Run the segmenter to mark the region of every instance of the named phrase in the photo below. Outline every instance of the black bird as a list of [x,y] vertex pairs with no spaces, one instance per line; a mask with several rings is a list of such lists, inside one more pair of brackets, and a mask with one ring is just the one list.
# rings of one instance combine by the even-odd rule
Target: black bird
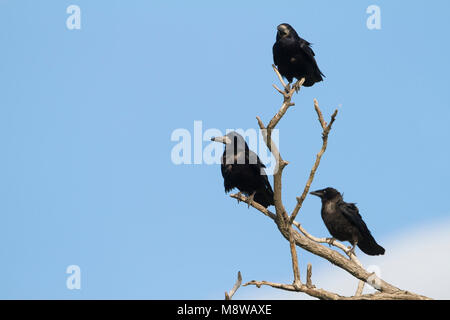
[[309,87],[313,86],[317,82],[323,81],[324,74],[320,70],[314,57],[315,53],[311,48],[309,42],[299,37],[296,31],[288,23],[284,23],[277,26],[278,33],[277,31],[276,41],[273,47],[273,54],[274,62],[278,69],[281,75],[285,77],[291,84],[294,77],[298,80],[305,78],[305,82],[302,86]]
[[325,189],[312,192],[310,194],[320,197],[322,201],[322,207],[321,212],[322,218],[327,228],[332,236],[340,241],[349,241],[353,246],[352,251],[353,253],[356,245],[365,253],[369,255],[382,255],[386,252],[384,248],[377,244],[359,213],[358,209],[354,203],[347,203],[343,201],[343,197],[336,189],[330,188]]
[[227,193],[235,188],[248,197],[248,205],[255,201],[266,208],[271,205],[274,205],[273,195],[273,191],[264,169],[265,165],[262,163],[257,155],[249,149],[243,137],[234,131],[222,137],[216,137],[211,139],[212,141],[225,143],[225,150],[222,157],[221,171],[224,181],[225,192]]

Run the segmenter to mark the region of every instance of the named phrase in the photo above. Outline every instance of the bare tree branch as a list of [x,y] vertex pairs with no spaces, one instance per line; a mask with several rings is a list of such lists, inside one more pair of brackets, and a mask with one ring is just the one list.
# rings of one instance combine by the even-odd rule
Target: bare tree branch
[[[301,224],[296,221],[294,221],[294,225],[298,228],[301,233],[310,239],[316,242],[321,243],[326,243],[330,245],[330,246],[334,246],[342,250],[346,253],[348,257],[362,268],[363,268],[362,264],[360,262],[357,258],[355,254],[352,252],[351,247],[346,247],[346,246],[335,239],[325,238],[318,238],[313,236],[306,231],[301,225]],[[361,280],[360,280],[358,284],[358,287],[355,295],[357,296],[362,294],[365,282]]]
[[300,80],[290,89],[284,82],[281,75],[273,64],[272,66],[280,81],[285,88],[285,92],[280,91],[282,90],[277,89],[283,96],[283,104],[279,110],[271,120],[267,126],[264,126],[262,121],[258,116],[257,118],[265,143],[274,156],[276,161],[274,177],[274,200],[277,216],[280,219],[288,220],[289,218],[287,213],[283,205],[281,197],[281,189],[282,191],[281,179],[283,170],[289,163],[283,160],[277,147],[271,138],[272,131],[290,107],[294,105],[291,101],[293,95],[301,86],[305,80],[304,78]]
[[293,95],[296,91],[296,89],[301,87],[305,81],[305,77],[297,81],[295,85],[291,88],[287,85],[284,82],[281,75],[275,65],[272,66],[280,81],[285,89],[284,92],[278,88],[274,85],[278,92],[283,95],[283,99],[284,99],[283,103],[281,107],[277,113],[271,120],[267,126],[267,129],[270,130],[274,129],[278,123],[285,114],[290,107],[295,105],[291,101]]
[[356,297],[361,296],[365,285],[365,282],[360,280],[358,283],[357,291],[356,291],[355,295]]
[[301,286],[297,288],[293,285],[287,284],[283,284],[265,281],[257,281],[253,280],[246,283],[242,286],[249,286],[253,285],[259,288],[263,286],[269,286],[273,288],[294,292],[300,292],[305,293],[313,297],[323,300],[430,300],[430,298],[422,296],[412,294],[406,291],[400,291],[393,293],[383,293],[379,292],[374,294],[370,294],[357,296],[348,297],[339,295],[335,293],[322,289],[318,289],[314,287],[309,288],[305,285],[301,285]]
[[293,236],[293,230],[290,231],[292,231],[290,237],[290,248],[292,261],[292,265],[294,276],[294,281],[293,286],[298,287],[302,285],[300,277],[300,273],[298,263],[298,258],[295,244]]
[[301,208],[304,201],[309,192],[310,188],[316,172],[319,166],[322,157],[326,150],[328,142],[328,136],[338,112],[337,108],[331,117],[330,125],[324,121],[322,113],[315,98],[314,102],[315,109],[318,115],[319,121],[323,129],[322,138],[323,142],[322,147],[316,157],[316,160],[311,171],[303,192],[301,196],[297,198],[297,204],[291,215],[290,219],[290,223],[292,224]]
[[[390,293],[398,292],[402,290],[386,282],[375,275],[366,271],[358,260],[354,258],[350,260],[346,258],[340,253],[312,240],[308,237],[297,232],[293,231],[293,237],[296,245],[308,251],[325,259],[346,271],[355,277],[366,282],[372,279],[372,281],[377,281],[380,291]],[[278,226],[278,222],[277,215],[272,212],[258,203],[254,201],[251,206],[273,220],[277,225],[282,235],[289,241],[290,239],[289,225],[281,226],[283,227]],[[233,194],[229,196],[244,203],[248,200],[245,196],[237,194]],[[348,250],[348,248],[336,241],[331,245]],[[330,243],[324,238],[320,240],[323,243]],[[307,233],[303,227],[300,228]],[[311,236],[309,237],[316,238]]]
[[[430,298],[402,290],[380,279],[376,274],[367,272],[362,266],[354,254],[350,252],[349,248],[338,242],[317,238],[309,234],[295,219],[308,193],[321,159],[327,147],[328,137],[339,110],[333,113],[329,125],[325,121],[316,99],[314,102],[314,107],[323,131],[322,135],[323,145],[317,156],[309,177],[301,197],[297,198],[297,204],[290,218],[287,214],[282,201],[282,175],[284,167],[288,164],[281,156],[277,147],[271,139],[271,133],[289,108],[294,105],[291,101],[294,92],[298,91],[305,80],[300,80],[291,88],[285,84],[277,69],[273,66],[278,78],[285,89],[285,93],[276,88],[283,96],[283,104],[266,127],[258,116],[257,119],[267,146],[274,156],[277,163],[274,175],[274,192],[275,214],[256,202],[252,202],[251,206],[273,220],[276,224],[281,234],[290,244],[294,277],[294,284],[290,285],[261,281],[254,281],[248,282],[244,286],[254,285],[258,287],[267,286],[288,291],[301,292],[320,299],[347,300],[354,300],[409,299],[425,300]],[[311,265],[308,266],[307,275],[307,285],[300,283],[300,273],[298,267],[298,260],[295,245],[325,259],[349,273],[364,283],[376,283],[376,288],[379,292],[367,295],[362,295],[362,283],[358,285],[357,295],[350,297],[346,297],[321,289],[316,289],[311,280]],[[350,258],[348,259],[340,253],[325,246],[321,243],[329,244],[341,249]],[[230,196],[246,203],[247,198],[240,194]],[[293,229],[292,224],[298,228],[300,232]]]
[[348,247],[341,243],[335,239],[325,238],[318,238],[310,234],[303,228],[301,224],[296,221],[294,221],[294,225],[299,229],[299,231],[309,239],[314,241],[318,243],[327,244],[331,246],[335,246],[337,248],[341,249],[351,260],[360,265],[361,265],[355,254],[350,250],[352,249]]
[[284,81],[284,80],[282,76],[275,65],[273,64],[272,63],[272,67],[276,74],[280,82],[286,90],[288,92],[289,90],[287,89],[289,89]]
[[314,297],[318,298],[322,300],[339,300],[345,297],[342,297],[334,293],[321,289],[309,288],[305,285],[301,284],[300,286],[296,286],[293,284],[284,284],[276,283],[265,281],[257,281],[253,280],[243,285],[244,286],[248,286],[253,285],[259,288],[262,286],[269,286],[277,289],[281,289],[286,291],[297,292],[302,292]]
[[242,278],[241,273],[239,270],[237,280],[235,284],[228,294],[226,291],[225,294],[225,300],[231,300],[236,291],[238,290],[242,283]]
[[309,263],[308,262],[307,269],[307,281],[306,285],[308,288],[312,288],[316,287],[312,284],[312,265]]

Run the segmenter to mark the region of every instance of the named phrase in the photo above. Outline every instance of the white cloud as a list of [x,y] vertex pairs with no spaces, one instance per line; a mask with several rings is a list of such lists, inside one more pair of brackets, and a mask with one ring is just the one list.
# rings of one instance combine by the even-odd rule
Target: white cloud
[[[379,268],[382,278],[392,284],[402,289],[428,296],[437,299],[450,299],[450,220],[445,220],[422,226],[414,227],[381,242],[386,249],[385,256],[370,257],[360,253],[360,259],[365,267]],[[357,280],[344,271],[327,263],[313,272],[313,281],[316,286],[348,296],[355,294],[357,284]],[[285,292],[271,288],[259,289],[254,288],[240,295],[236,295],[236,299],[309,299],[307,295]],[[366,286],[364,293],[374,292],[372,288]],[[285,283],[292,282],[289,274]]]

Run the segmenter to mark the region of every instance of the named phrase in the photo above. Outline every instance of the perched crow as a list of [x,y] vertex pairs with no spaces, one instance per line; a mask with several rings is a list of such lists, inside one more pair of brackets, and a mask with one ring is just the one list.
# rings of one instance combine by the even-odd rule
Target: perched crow
[[312,192],[310,194],[320,197],[322,201],[321,215],[324,222],[332,237],[342,241],[349,241],[353,246],[352,251],[354,251],[356,245],[365,253],[369,255],[382,255],[386,252],[384,248],[377,244],[359,213],[359,211],[355,204],[344,202],[341,194],[336,190],[332,188],[327,188],[325,189]]
[[250,150],[242,136],[235,132],[231,132],[225,136],[212,138],[211,140],[217,142],[225,143],[225,150],[222,157],[221,171],[224,181],[225,192],[229,192],[234,188],[238,188],[240,192],[249,197],[248,205],[255,201],[266,208],[271,205],[274,205],[273,195],[273,191],[264,169],[265,165],[260,160],[258,156]]
[[273,47],[273,54],[274,62],[277,66],[280,73],[283,76],[291,83],[292,83],[294,77],[299,80],[305,77],[305,82],[302,86],[309,87],[313,86],[317,82],[323,81],[323,75],[318,66],[314,57],[315,53],[311,48],[309,42],[299,37],[296,31],[288,24],[284,23],[279,25],[275,43]]

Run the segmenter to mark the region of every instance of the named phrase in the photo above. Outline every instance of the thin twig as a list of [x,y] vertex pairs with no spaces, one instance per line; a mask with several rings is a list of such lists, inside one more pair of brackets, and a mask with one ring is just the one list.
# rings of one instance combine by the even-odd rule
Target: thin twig
[[269,123],[266,128],[270,130],[274,129],[290,107],[296,105],[291,102],[294,93],[298,92],[296,89],[300,90],[301,87],[305,81],[305,78],[298,80],[294,86],[290,88],[285,84],[277,68],[273,64],[273,68],[285,90],[284,92],[275,85],[273,85],[278,92],[283,95],[283,103],[281,107]]
[[301,285],[300,273],[298,263],[298,258],[295,244],[293,234],[293,230],[291,230],[290,241],[290,249],[292,261],[292,265],[294,276],[294,283],[293,283],[296,287]]
[[312,265],[309,263],[308,262],[307,269],[307,281],[306,286],[309,288],[314,288],[313,284],[312,283]]
[[319,107],[318,102],[315,98],[314,101],[314,107],[316,112],[318,116],[319,123],[321,124],[323,130],[325,130],[327,125],[325,121],[324,120],[322,113]]
[[284,92],[280,89],[274,84],[273,85],[273,86],[279,93],[284,95],[285,92]]
[[355,296],[361,296],[365,285],[365,282],[360,280],[358,283],[357,292],[356,290]]
[[318,115],[319,121],[323,129],[322,138],[323,142],[322,147],[318,154],[317,154],[315,162],[311,170],[310,174],[303,191],[302,195],[299,197],[297,197],[297,204],[292,213],[290,219],[290,223],[292,224],[300,210],[305,199],[309,192],[310,188],[315,176],[315,174],[319,166],[321,159],[327,148],[328,142],[328,136],[334,122],[336,118],[338,112],[337,108],[331,117],[330,124],[327,125],[323,118],[322,113],[318,105],[317,100],[314,100],[315,109]]
[[273,63],[272,66],[272,67],[276,74],[280,82],[283,86],[285,88],[287,87],[286,83],[284,81],[282,76],[279,72],[277,68]]
[[225,292],[225,300],[231,300],[236,291],[238,290],[242,283],[242,277],[240,271],[238,273],[237,280],[235,284],[232,289],[231,289],[229,293]]

